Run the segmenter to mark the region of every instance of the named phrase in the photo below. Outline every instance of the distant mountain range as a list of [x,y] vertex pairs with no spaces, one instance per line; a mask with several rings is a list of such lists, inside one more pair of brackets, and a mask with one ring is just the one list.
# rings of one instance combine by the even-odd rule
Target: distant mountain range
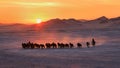
[[[100,17],[96,19],[92,20],[88,20],[82,19],[77,20],[73,18],[69,19],[61,19],[57,18],[55,19],[51,19],[42,23],[42,24],[46,25],[44,24],[48,25],[46,24],[53,25],[53,24],[56,25],[60,25],[65,24],[63,25],[67,24],[67,25],[71,24],[74,25],[72,24],[76,25],[74,24],[80,25],[86,23],[110,23],[115,22],[113,23],[120,22],[120,17],[112,18],[110,18],[110,19],[104,16],[103,16],[101,17]],[[20,23],[15,23],[17,24],[8,24],[11,25],[24,25]],[[5,25],[2,23],[0,23],[0,25]]]
[[58,18],[49,20],[45,22],[42,23],[46,24],[50,24],[54,25],[52,24],[57,25],[63,25],[61,24],[66,25],[64,24],[71,25],[69,24],[76,25],[81,25],[87,23],[95,23],[93,24],[98,23],[100,24],[105,23],[120,23],[120,17],[112,18],[110,18],[110,19],[104,16],[100,17],[96,19],[92,20],[78,19],[80,20],[72,19],[60,19]]
[[106,28],[120,28],[120,17],[112,18],[110,18],[110,19],[104,16],[98,18],[93,20],[78,19],[80,20],[72,19],[58,19],[60,18],[53,19],[43,22],[39,24],[28,25],[22,24],[14,24],[6,25],[0,24],[0,27],[5,29],[9,29],[14,28],[11,30],[17,30],[15,29],[20,30],[30,30],[31,31],[35,29],[40,30],[72,30],[87,29],[91,29]]
[[108,19],[107,17],[103,16],[96,19],[92,20],[86,20],[82,19],[78,20],[74,19],[60,19],[58,18],[49,20],[40,24],[41,27],[48,28],[48,29],[51,28],[62,28],[60,29],[64,28],[69,29],[67,28],[72,29],[73,27],[76,28],[95,28],[93,27],[97,28],[101,28],[99,27],[103,28],[104,26],[104,28],[110,26],[108,27],[115,25],[117,26],[120,25],[120,17],[112,18]]

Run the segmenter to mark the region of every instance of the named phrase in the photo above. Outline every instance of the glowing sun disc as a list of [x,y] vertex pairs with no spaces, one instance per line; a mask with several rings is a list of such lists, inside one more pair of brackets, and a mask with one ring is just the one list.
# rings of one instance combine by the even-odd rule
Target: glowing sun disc
[[36,23],[38,23],[38,24],[42,22],[42,20],[38,18],[37,20],[36,18]]

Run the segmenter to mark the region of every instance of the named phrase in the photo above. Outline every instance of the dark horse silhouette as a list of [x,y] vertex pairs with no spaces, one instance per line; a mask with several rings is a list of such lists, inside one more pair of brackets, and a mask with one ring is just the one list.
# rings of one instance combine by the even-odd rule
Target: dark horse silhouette
[[26,43],[22,43],[22,48],[27,49],[25,48],[29,48],[29,47]]
[[87,47],[89,48],[90,47],[90,43],[88,42],[86,42]]
[[71,43],[69,43],[71,49],[72,48],[75,46]]
[[46,45],[46,48],[51,48],[51,44],[49,43],[44,44]]
[[63,48],[63,44],[58,42],[58,44],[57,42],[58,48]]
[[43,49],[45,48],[44,44],[39,44],[40,48]]
[[80,48],[82,48],[82,44],[81,43],[77,43],[77,47]]
[[67,43],[63,45],[63,48],[69,48],[69,43],[68,45]]
[[52,48],[57,48],[57,44],[53,42],[52,45],[51,43]]

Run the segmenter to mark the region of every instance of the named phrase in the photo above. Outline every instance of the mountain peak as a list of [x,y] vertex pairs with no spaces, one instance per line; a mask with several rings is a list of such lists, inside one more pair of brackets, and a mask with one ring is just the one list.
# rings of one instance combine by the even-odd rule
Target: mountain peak
[[108,20],[108,18],[104,16],[97,18],[97,20]]
[[71,19],[63,19],[64,22],[69,23],[78,23],[82,22],[73,18],[69,18]]

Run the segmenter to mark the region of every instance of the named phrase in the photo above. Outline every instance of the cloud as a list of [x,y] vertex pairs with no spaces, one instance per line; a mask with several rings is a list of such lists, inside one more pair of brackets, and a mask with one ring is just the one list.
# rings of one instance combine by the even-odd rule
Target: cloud
[[49,7],[53,7],[60,6],[60,4],[59,3],[51,2],[38,2],[40,3],[33,2],[35,3],[31,2],[13,2],[13,4],[21,5],[26,6],[35,6],[42,7],[46,6]]
[[62,5],[61,3],[53,2],[25,2],[11,1],[12,2],[5,1],[1,1],[0,3],[1,5],[0,6],[16,6],[29,7],[58,7]]

